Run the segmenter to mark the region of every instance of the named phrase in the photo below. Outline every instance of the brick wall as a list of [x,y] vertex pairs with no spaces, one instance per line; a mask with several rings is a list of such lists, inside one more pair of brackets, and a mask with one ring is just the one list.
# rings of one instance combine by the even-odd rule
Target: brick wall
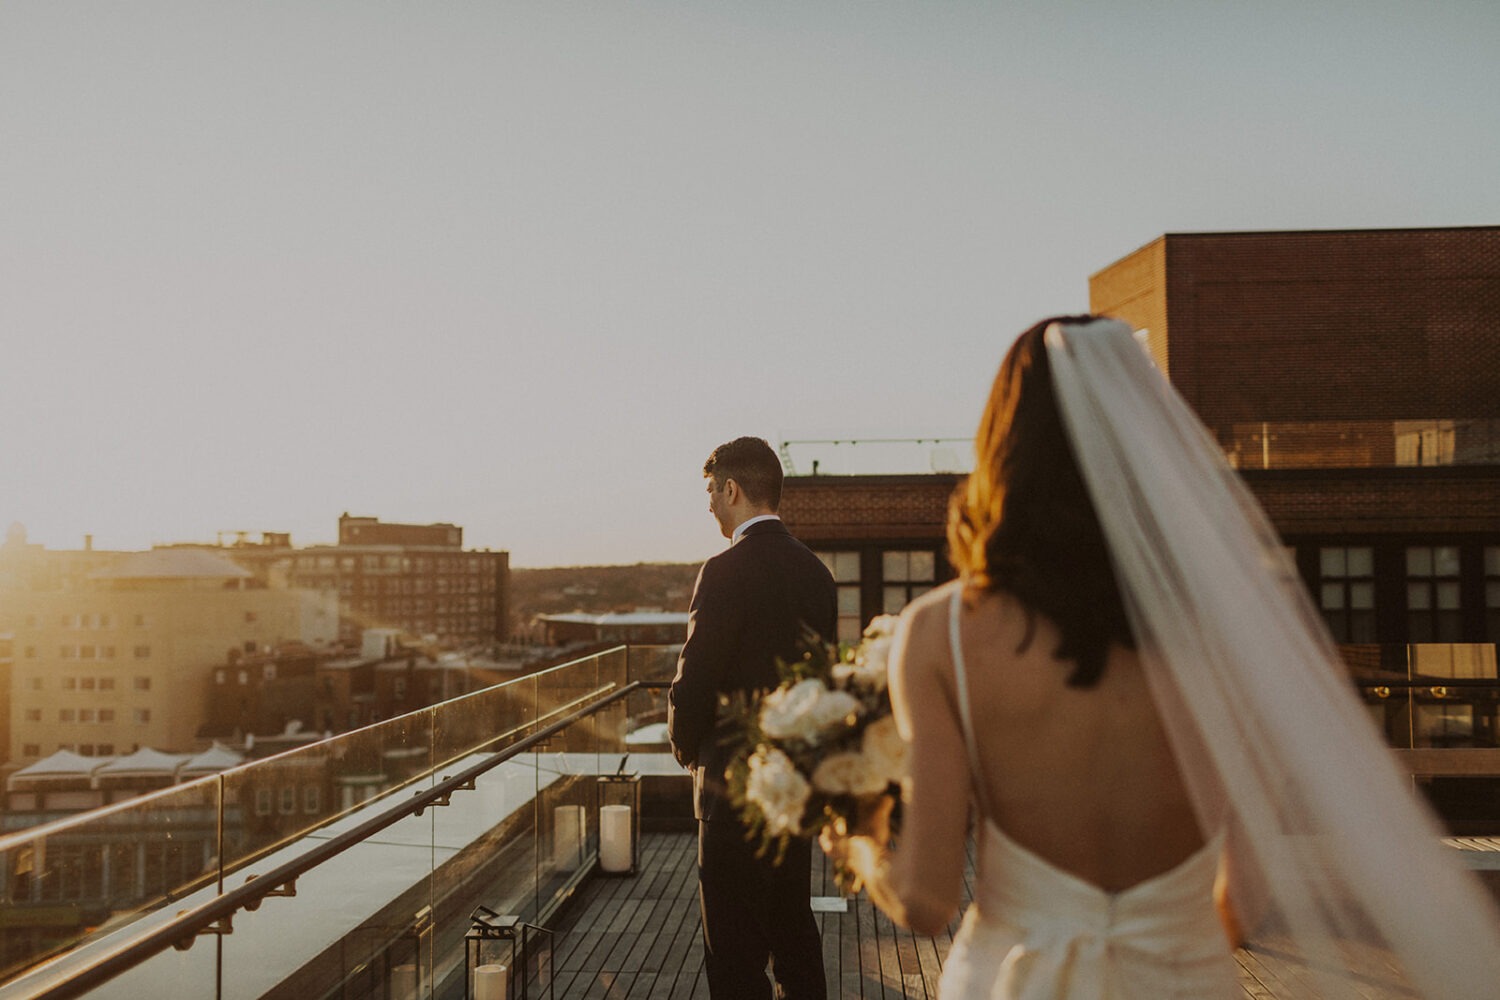
[[789,477],[785,480],[780,514],[791,533],[812,547],[839,542],[876,540],[897,544],[943,540],[949,499],[962,476],[935,474],[916,476]]
[[1451,229],[1211,234],[1170,234],[1097,273],[1090,281],[1092,307],[1149,327],[1154,323],[1165,327],[1168,368],[1173,382],[1211,428],[1249,421],[1313,421],[1500,417],[1500,226]]

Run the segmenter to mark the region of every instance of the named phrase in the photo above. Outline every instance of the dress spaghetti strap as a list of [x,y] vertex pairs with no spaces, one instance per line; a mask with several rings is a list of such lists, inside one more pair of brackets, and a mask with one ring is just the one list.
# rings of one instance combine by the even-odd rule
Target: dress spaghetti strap
[[988,800],[973,724],[965,662],[962,648],[960,622],[963,590],[961,585],[954,588],[949,605],[949,634],[950,650],[954,671],[960,723],[968,753],[972,784],[985,818],[989,818],[992,814]]

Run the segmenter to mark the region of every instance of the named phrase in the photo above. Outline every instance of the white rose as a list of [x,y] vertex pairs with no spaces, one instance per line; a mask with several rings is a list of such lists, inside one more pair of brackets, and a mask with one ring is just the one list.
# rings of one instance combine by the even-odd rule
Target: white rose
[[908,749],[897,728],[893,717],[886,716],[870,724],[865,730],[862,737],[861,754],[872,772],[880,776],[882,782],[900,781],[905,775]]
[[848,794],[858,796],[869,796],[880,792],[886,787],[887,779],[871,767],[863,754],[851,752],[840,752],[828,756],[819,763],[812,776],[812,784],[817,790],[829,794]]
[[867,638],[883,636],[888,638],[894,635],[900,619],[897,615],[883,614],[874,617],[864,630],[863,635]]
[[843,692],[830,690],[818,679],[808,678],[788,688],[779,688],[764,697],[760,714],[760,727],[767,735],[776,740],[796,739],[815,744],[821,733],[843,722],[861,708],[858,700]]
[[786,754],[778,749],[761,746],[750,759],[746,793],[748,799],[756,804],[764,815],[768,832],[774,835],[799,833],[801,817],[813,789],[798,771]]

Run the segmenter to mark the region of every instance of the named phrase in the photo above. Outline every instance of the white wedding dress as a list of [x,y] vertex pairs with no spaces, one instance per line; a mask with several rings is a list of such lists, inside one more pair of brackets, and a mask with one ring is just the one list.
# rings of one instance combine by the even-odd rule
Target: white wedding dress
[[[1057,867],[1010,839],[991,819],[981,825],[974,897],[942,969],[940,1000],[1056,1000],[1062,998],[1141,1000],[1232,998],[1238,991],[1233,958],[1215,911],[1212,894],[1222,842],[1222,833],[1173,869],[1119,892],[1109,892]],[[949,611],[950,641],[962,724],[976,790],[983,801],[981,770],[970,714],[967,681],[958,625],[962,589],[955,587]]]

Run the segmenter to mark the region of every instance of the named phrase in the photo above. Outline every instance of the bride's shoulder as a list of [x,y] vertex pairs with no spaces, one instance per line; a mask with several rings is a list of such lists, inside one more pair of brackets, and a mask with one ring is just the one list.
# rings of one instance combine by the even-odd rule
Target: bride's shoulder
[[912,600],[901,612],[898,630],[898,644],[903,646],[909,661],[924,659],[923,653],[933,653],[946,648],[950,610],[954,595],[962,590],[962,582],[954,579]]
[[946,622],[950,607],[954,594],[962,591],[962,581],[956,579],[941,585],[911,601],[902,611],[900,617],[908,629],[928,625],[934,622]]

